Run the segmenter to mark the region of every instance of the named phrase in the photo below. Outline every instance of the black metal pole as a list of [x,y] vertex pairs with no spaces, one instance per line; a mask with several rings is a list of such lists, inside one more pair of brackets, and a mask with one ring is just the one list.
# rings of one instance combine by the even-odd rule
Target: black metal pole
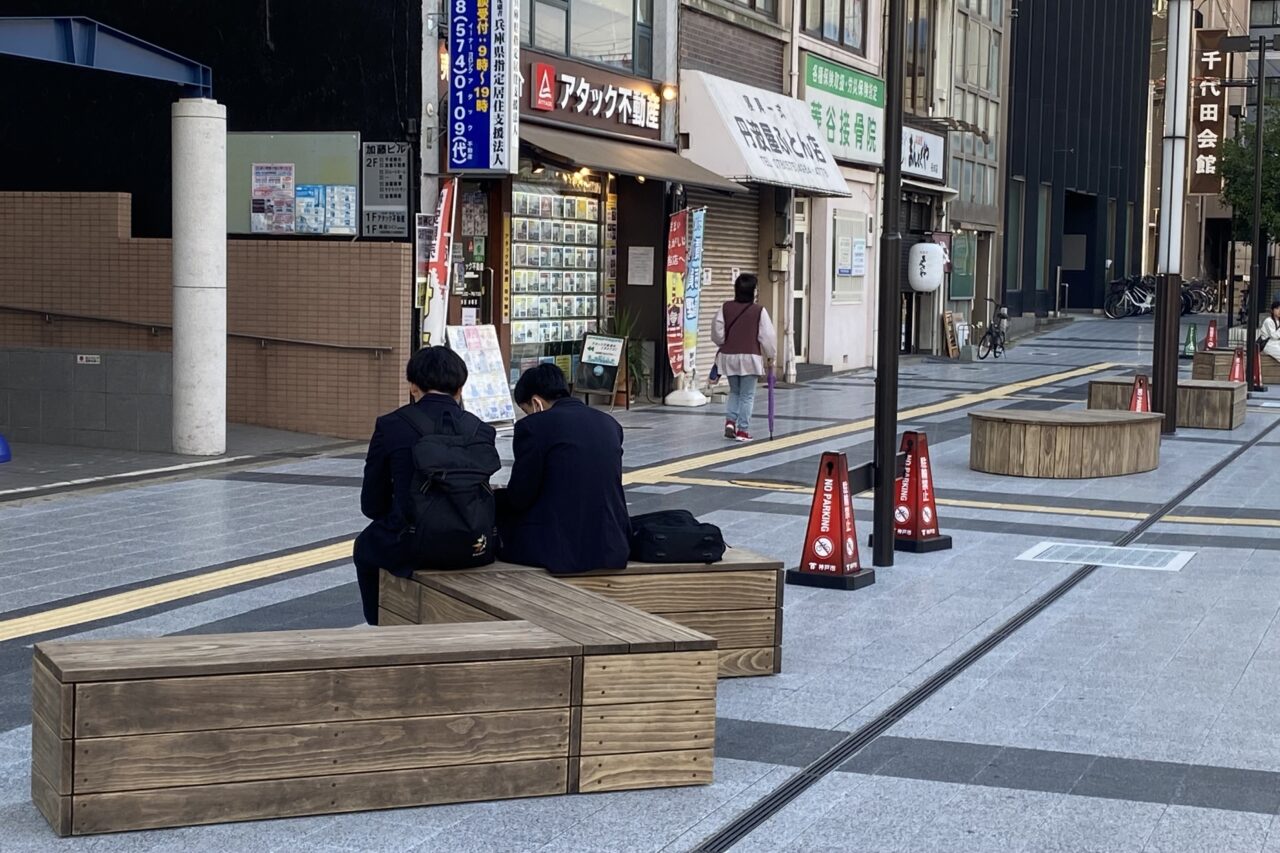
[[901,238],[899,221],[901,202],[901,158],[903,123],[905,22],[903,0],[888,0],[889,6],[886,61],[885,156],[878,318],[877,363],[874,414],[874,446],[875,484],[873,504],[873,566],[893,566],[895,542],[893,514],[896,472],[900,294]]
[[1252,271],[1247,301],[1246,382],[1252,391],[1262,391],[1266,388],[1254,379],[1254,366],[1258,353],[1257,347],[1259,302],[1263,279],[1266,273],[1266,235],[1262,224],[1263,146],[1265,116],[1266,50],[1268,38],[1260,37],[1258,43],[1255,129],[1254,152],[1254,198],[1252,223],[1254,240]]

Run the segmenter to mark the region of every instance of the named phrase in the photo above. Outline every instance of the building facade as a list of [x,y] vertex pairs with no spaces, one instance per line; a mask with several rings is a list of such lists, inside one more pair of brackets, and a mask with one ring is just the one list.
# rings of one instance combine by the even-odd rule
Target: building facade
[[1007,169],[1003,293],[1011,313],[1042,316],[1061,308],[1093,310],[1103,306],[1108,281],[1119,272],[1140,267],[1143,226],[1143,178],[1146,160],[1148,51],[1133,46],[1151,43],[1151,0],[1119,0],[1103,4],[1080,0],[1064,0],[1054,3],[1021,2],[1011,28],[1010,109],[1006,151]]

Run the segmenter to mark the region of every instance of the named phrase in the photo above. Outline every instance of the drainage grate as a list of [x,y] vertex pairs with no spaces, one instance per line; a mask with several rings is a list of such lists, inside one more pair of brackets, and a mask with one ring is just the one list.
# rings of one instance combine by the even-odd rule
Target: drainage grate
[[1142,548],[1105,546],[1048,542],[1041,542],[1019,556],[1018,559],[1027,561],[1081,564],[1158,571],[1179,572],[1190,560],[1196,552]]

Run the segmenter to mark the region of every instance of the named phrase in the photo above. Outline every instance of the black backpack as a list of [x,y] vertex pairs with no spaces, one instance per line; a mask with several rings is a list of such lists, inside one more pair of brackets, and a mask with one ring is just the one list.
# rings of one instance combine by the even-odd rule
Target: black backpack
[[495,501],[488,479],[502,467],[493,439],[481,435],[482,420],[469,413],[445,410],[440,427],[414,404],[398,410],[421,436],[412,449],[415,470],[412,482],[412,513],[406,533],[412,552],[424,569],[461,569],[494,563],[497,540]]
[[723,558],[726,548],[721,530],[715,525],[700,522],[687,510],[668,510],[641,515],[630,518],[631,534],[630,538],[631,560],[650,563],[715,563]]

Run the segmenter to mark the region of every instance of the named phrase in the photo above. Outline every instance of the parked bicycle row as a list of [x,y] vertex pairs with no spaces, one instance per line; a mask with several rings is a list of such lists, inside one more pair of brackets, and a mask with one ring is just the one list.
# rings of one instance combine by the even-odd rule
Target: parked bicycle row
[[[1150,275],[1142,276],[1136,275],[1110,282],[1110,290],[1104,306],[1106,316],[1113,319],[1151,313],[1155,304],[1156,278]],[[1181,296],[1182,306],[1181,313],[1185,315],[1219,311],[1220,296],[1217,282],[1201,279],[1192,279],[1182,283]]]

